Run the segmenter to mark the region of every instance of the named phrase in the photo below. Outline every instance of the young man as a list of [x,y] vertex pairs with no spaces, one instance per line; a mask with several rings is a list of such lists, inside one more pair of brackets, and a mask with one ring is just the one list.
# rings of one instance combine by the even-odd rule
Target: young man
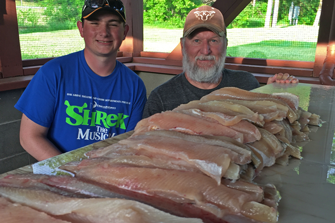
[[[153,90],[150,94],[144,110],[143,118],[146,118],[156,113],[173,109],[181,104],[185,104],[193,100],[197,100],[215,90],[225,87],[235,87],[247,90],[251,90],[259,87],[259,83],[250,72],[229,70],[224,68],[225,63],[227,46],[226,29],[223,16],[219,10],[209,6],[201,6],[201,7],[191,10],[186,19],[181,40],[183,59],[183,68],[184,72],[174,77],[165,83]],[[284,83],[298,83],[297,79],[287,74],[278,74],[268,79],[268,84],[275,82]]]
[[20,132],[20,142],[24,149],[39,161],[61,154],[134,129],[137,123],[141,119],[146,99],[146,91],[143,81],[132,71],[116,60],[117,52],[129,29],[126,23],[124,6],[120,0],[110,1],[99,1],[103,4],[98,4],[93,0],[86,0],[82,12],[82,20],[77,23],[79,31],[85,42],[85,50],[51,60],[39,69],[19,100],[15,107],[23,113]]

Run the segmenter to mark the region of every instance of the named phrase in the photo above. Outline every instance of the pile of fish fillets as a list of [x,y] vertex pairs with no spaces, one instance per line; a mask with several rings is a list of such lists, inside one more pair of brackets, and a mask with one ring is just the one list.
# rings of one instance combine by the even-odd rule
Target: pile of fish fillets
[[[131,136],[112,145],[86,152],[87,159],[77,162],[70,162],[59,168],[72,173],[76,177],[64,176],[26,175],[11,175],[0,180],[0,206],[14,212],[13,206],[22,213],[27,210],[41,213],[30,215],[54,218],[56,222],[216,222],[221,223],[278,222],[277,208],[280,196],[273,184],[260,185],[252,182],[264,168],[268,168],[275,164],[287,165],[291,157],[302,159],[301,152],[295,143],[309,141],[309,126],[320,126],[321,121],[319,116],[303,110],[299,107],[299,98],[292,94],[265,94],[249,92],[235,88],[222,88],[196,101],[181,105],[172,111],[168,111],[156,114],[139,122]],[[0,211],[0,217],[7,215]]]

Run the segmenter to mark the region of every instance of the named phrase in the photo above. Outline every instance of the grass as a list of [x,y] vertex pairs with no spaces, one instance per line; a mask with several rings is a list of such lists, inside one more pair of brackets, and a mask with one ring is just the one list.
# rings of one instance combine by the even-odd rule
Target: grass
[[227,55],[233,57],[241,57],[254,58],[271,59],[287,60],[308,61],[315,61],[315,55],[316,43],[310,42],[285,41],[280,41],[278,40],[274,41],[268,40],[270,41],[262,41],[258,43],[245,44],[239,46],[229,47],[227,51]]
[[[315,61],[315,54],[317,35],[317,29],[313,27],[287,27],[285,28],[271,28],[273,29],[257,28],[228,29],[228,48],[227,52],[228,56],[286,60]],[[20,34],[20,39],[22,55],[22,59],[29,59],[49,57],[56,57],[80,50],[84,48],[84,40],[80,37],[78,29],[72,30],[64,30],[44,32],[37,32]],[[178,44],[182,35],[182,29],[173,29],[157,28],[144,26],[144,51],[161,52],[171,52]]]
[[[315,51],[318,34],[318,27],[306,26],[289,26],[287,27],[263,28],[231,28],[227,30],[228,34],[228,48],[227,52],[228,56],[239,57],[261,58],[289,60],[310,61],[315,61]],[[32,12],[29,8],[21,8],[17,10],[18,16],[22,59],[29,59],[51,57],[56,57],[80,50],[84,48],[84,42],[76,28],[72,30],[63,30],[74,26],[74,24],[65,24],[61,23],[47,24],[42,8],[34,8]],[[171,52],[178,44],[182,35],[183,29],[164,24],[148,25],[144,24],[144,41],[143,43],[144,51],[161,52]],[[33,17],[36,13],[40,14],[37,24],[33,26],[28,18]],[[34,1],[28,1],[22,0],[22,6],[34,6]],[[21,1],[16,0],[17,7],[21,5]]]
[[24,34],[20,34],[20,42],[22,59],[31,59],[51,57],[56,57],[64,55],[73,52],[81,50],[84,48],[84,42],[80,35],[78,30],[64,30],[60,31],[42,32]]
[[[227,52],[228,56],[286,60],[315,61],[315,52],[318,33],[318,27],[306,26],[301,25],[294,26],[267,28],[231,28],[227,30],[228,34],[228,47]],[[69,30],[62,30],[62,29],[71,27],[71,24],[65,24],[65,27],[60,23],[51,24],[47,25],[45,17],[41,14],[37,23],[34,28],[27,18],[44,10],[40,8],[34,8],[34,11],[24,15],[26,8],[19,8],[18,13],[21,53],[22,53],[22,59],[30,59],[50,57],[56,57],[80,50],[84,49],[84,42],[77,29]],[[143,43],[144,51],[159,52],[171,52],[178,44],[182,35],[183,29],[174,27],[166,24],[156,24],[151,26],[144,24],[144,41]],[[16,6],[22,6],[36,6],[35,1],[16,0]]]

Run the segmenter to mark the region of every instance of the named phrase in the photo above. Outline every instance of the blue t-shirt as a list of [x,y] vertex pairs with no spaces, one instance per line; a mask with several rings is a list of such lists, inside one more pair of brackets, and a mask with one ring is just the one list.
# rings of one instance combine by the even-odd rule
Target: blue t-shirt
[[80,51],[65,56],[53,59],[40,68],[34,76],[28,86],[15,106],[19,110],[26,115],[29,119],[42,126],[49,128],[48,137],[62,152],[70,151],[104,139],[118,135],[134,129],[138,121],[141,120],[143,109],[146,102],[146,90],[143,82],[138,75],[121,63],[117,61],[114,71],[108,77],[102,77],[96,74],[91,70],[86,62],[84,55],[84,51]]

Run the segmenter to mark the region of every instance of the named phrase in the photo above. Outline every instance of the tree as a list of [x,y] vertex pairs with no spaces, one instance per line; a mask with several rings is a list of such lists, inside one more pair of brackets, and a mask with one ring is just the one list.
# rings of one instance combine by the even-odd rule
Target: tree
[[198,7],[204,3],[200,0],[181,0],[177,1],[165,0],[146,0],[143,2],[144,6],[144,12],[143,13],[144,23],[153,25],[162,24],[166,27],[168,25],[176,27],[183,27],[188,12],[197,7]]
[[269,28],[270,26],[271,18],[272,10],[273,0],[268,0],[267,9],[265,20],[265,24],[264,26],[265,28]]
[[316,16],[314,21],[313,26],[318,26],[320,19],[322,4],[322,0],[320,0]]
[[272,27],[276,27],[277,22],[278,18],[279,5],[280,1],[281,0],[275,0],[275,2],[273,12]]

